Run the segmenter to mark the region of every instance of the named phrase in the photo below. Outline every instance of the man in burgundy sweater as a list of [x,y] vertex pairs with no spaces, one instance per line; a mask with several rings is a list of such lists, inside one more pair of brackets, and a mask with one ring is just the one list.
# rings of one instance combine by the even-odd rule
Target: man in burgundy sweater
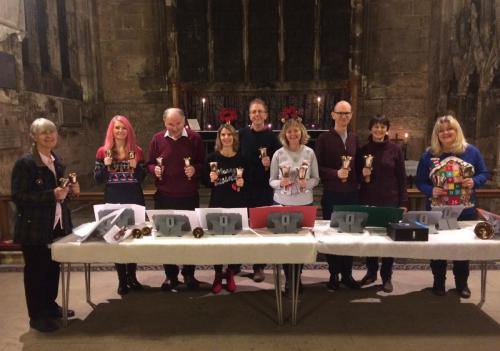
[[[355,163],[356,157],[359,147],[358,137],[347,129],[352,117],[351,106],[347,101],[340,101],[335,105],[331,114],[334,121],[334,127],[318,137],[315,150],[319,168],[319,173],[323,186],[322,209],[323,219],[330,220],[334,205],[358,204],[358,184]],[[353,279],[352,272],[353,256],[326,255],[329,266],[330,277],[327,287],[329,291],[338,290],[340,283],[352,289],[360,289],[359,283]],[[341,156],[352,156],[350,170],[342,168]],[[342,276],[339,281],[339,274]]]
[[[183,110],[176,108],[170,108],[165,110],[163,117],[166,129],[154,135],[150,143],[147,166],[149,171],[155,178],[155,184],[157,188],[154,199],[156,209],[193,210],[199,206],[199,199],[198,186],[205,154],[205,148],[201,137],[195,132],[185,127],[185,116]],[[179,268],[175,265],[164,265],[166,278],[161,287],[164,291],[174,291],[180,283],[178,279]],[[181,272],[184,278],[184,282],[189,289],[195,289],[200,285],[194,276],[195,266],[185,265]],[[189,158],[189,167],[185,160]]]

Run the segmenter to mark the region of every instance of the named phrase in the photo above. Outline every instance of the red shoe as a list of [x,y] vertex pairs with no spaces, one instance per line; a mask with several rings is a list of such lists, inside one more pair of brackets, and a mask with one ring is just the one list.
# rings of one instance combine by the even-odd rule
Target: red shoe
[[222,279],[221,279],[220,275],[216,275],[216,276],[213,283],[212,288],[212,293],[217,294],[221,291],[223,287],[222,283]]
[[231,270],[227,270],[226,273],[226,290],[232,293],[233,292],[235,292],[237,287],[236,286],[234,279],[234,274]]

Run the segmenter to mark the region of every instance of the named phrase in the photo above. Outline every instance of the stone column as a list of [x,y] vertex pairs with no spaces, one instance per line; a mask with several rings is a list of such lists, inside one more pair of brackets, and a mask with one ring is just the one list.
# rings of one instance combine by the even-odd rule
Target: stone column
[[352,20],[352,25],[351,30],[352,38],[352,47],[350,71],[350,82],[351,98],[352,114],[351,127],[355,132],[357,125],[358,99],[359,89],[361,81],[361,62],[362,44],[363,22],[363,0],[354,0],[351,2]]
[[179,57],[177,43],[177,35],[178,35],[176,23],[177,0],[165,0],[166,12],[166,27],[167,43],[166,43],[168,55],[167,79],[167,83],[170,87],[171,91],[172,107],[179,107],[180,102],[179,97]]

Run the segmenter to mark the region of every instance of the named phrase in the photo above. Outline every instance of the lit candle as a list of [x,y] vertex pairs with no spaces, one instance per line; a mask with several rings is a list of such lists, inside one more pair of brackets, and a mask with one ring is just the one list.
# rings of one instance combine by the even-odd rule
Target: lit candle
[[408,142],[409,134],[410,133],[406,132],[404,134],[404,142],[407,143]]
[[203,130],[205,126],[204,113],[205,108],[206,98],[203,97],[201,100],[202,104],[201,117],[201,129]]
[[270,122],[268,125],[269,130],[270,129],[272,129],[272,125]]
[[318,95],[316,99],[317,101],[317,121],[319,125],[320,119],[320,113],[321,97],[319,96]]

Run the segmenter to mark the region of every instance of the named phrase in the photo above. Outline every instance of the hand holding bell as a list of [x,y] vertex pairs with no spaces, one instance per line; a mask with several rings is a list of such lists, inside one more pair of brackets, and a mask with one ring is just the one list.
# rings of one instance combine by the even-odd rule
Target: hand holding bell
[[210,169],[210,180],[213,184],[218,178],[218,163],[214,161],[209,163]]
[[136,168],[137,164],[136,155],[135,151],[129,151],[128,155],[129,161],[128,160],[129,166],[129,167],[132,171]]
[[346,183],[349,175],[349,171],[351,170],[350,166],[352,158],[353,157],[346,155],[342,155],[341,158],[342,165],[341,170],[339,170],[338,174],[341,179],[342,182]]
[[188,180],[192,180],[191,179],[194,174],[194,166],[193,168],[190,162],[191,158],[192,157],[185,157],[184,160],[184,165],[185,173],[188,178]]
[[259,149],[261,161],[266,171],[269,169],[270,163],[270,159],[267,153],[267,147],[260,147]]
[[309,166],[309,164],[307,160],[303,160],[301,165],[298,169],[299,187],[301,192],[304,192],[306,188],[305,183],[305,181],[307,173]]
[[155,175],[161,182],[162,178],[162,174],[164,169],[163,162],[163,157],[157,157],[156,160],[156,165],[154,171],[155,171]]
[[242,186],[243,186],[243,176],[244,168],[240,167],[239,167],[237,168],[236,169],[236,179],[237,189],[238,193],[240,191]]
[[[374,159],[373,155],[369,154],[365,155],[364,154],[364,159],[365,163],[363,171],[364,179],[366,183],[369,183],[371,179],[371,173],[373,166],[373,159]],[[369,172],[365,172],[365,169],[369,170],[367,171]]]
[[113,159],[112,158],[112,150],[108,150],[110,149],[106,150],[105,151],[104,165],[107,166],[108,171],[112,170],[111,169]]

